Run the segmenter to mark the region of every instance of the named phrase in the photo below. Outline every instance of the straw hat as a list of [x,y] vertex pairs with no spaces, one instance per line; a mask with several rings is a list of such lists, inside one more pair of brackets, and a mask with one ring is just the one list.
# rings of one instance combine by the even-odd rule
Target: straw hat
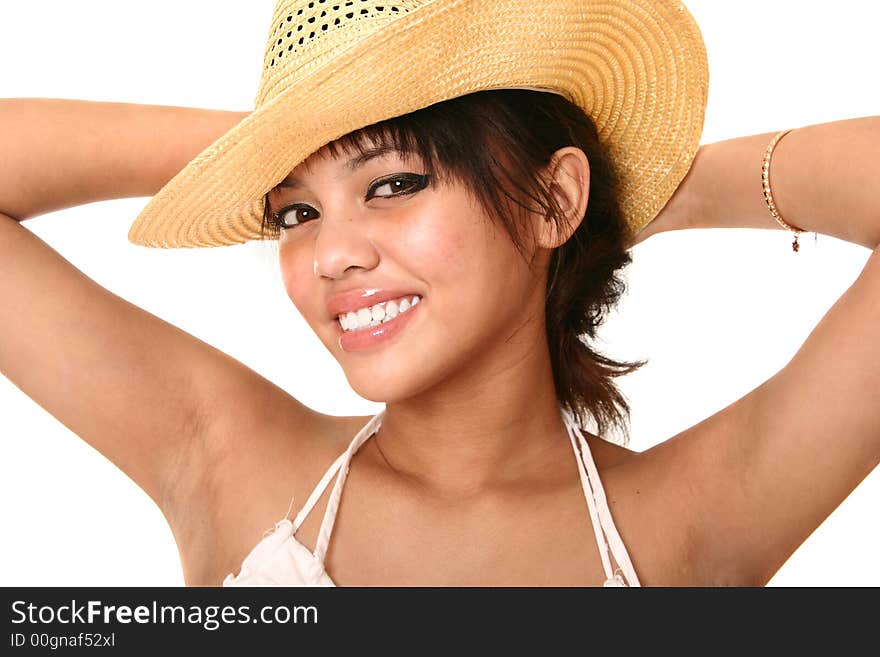
[[689,169],[699,144],[708,92],[708,65],[700,30],[682,3],[666,0],[279,0],[272,16],[255,110],[190,162],[150,200],[129,229],[129,241],[140,245],[165,248],[221,246],[259,239],[264,195],[313,152],[351,131],[461,95],[488,89],[526,88],[558,92],[584,109],[593,119],[620,180],[622,210],[632,236],[648,223],[663,207]]

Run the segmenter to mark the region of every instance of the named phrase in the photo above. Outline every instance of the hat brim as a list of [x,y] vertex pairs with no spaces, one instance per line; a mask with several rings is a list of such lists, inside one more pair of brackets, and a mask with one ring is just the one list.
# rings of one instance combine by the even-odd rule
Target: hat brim
[[660,211],[688,172],[700,142],[708,93],[708,68],[704,43],[694,19],[679,2],[660,0],[614,2],[506,0],[498,2],[432,1],[395,19],[385,27],[314,63],[191,161],[150,200],[132,224],[127,238],[134,244],[163,248],[224,246],[260,239],[264,195],[307,157],[331,141],[359,128],[455,97],[483,90],[505,88],[530,88],[558,92],[583,108],[593,119],[619,179],[621,209],[631,238]]

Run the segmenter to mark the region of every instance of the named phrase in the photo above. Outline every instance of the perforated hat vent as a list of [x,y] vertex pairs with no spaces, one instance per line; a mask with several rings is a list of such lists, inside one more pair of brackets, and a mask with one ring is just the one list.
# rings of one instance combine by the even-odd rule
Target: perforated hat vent
[[365,21],[384,21],[401,15],[423,4],[425,0],[417,0],[390,2],[376,2],[376,0],[350,0],[343,2],[328,0],[315,0],[285,16],[278,23],[271,40],[272,44],[266,55],[266,68],[272,68],[282,63],[285,57],[290,58],[294,53],[307,51],[313,43],[319,39],[334,36],[334,32],[344,27],[345,33],[350,35],[353,28],[357,31],[357,23]]

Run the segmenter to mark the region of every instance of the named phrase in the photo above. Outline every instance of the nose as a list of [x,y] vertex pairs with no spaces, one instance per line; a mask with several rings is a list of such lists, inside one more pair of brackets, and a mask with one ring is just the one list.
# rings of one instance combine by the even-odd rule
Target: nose
[[329,218],[325,216],[321,221],[315,241],[314,264],[314,276],[335,279],[342,277],[351,267],[369,270],[377,266],[379,259],[378,251],[368,237],[352,218]]

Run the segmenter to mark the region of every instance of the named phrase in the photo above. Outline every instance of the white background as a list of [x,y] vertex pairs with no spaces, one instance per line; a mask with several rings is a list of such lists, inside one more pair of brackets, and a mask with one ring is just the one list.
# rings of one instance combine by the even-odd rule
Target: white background
[[[648,366],[620,382],[633,407],[631,447],[641,451],[715,413],[755,387],[786,364],[824,313],[858,276],[870,251],[826,236],[803,235],[801,253],[794,255],[786,232],[739,229],[684,231],[656,236],[635,248],[628,293],[603,332],[607,352],[620,359],[651,358]],[[58,97],[245,110],[252,109],[274,1],[240,2],[157,0],[147,3],[46,0],[0,3],[0,97]],[[309,330],[283,292],[271,249],[261,243],[202,250],[161,251],[134,247],[125,240],[128,227],[148,199],[129,199],[91,204],[40,217],[24,224],[103,286],[234,356],[317,410],[340,415],[374,413],[382,407],[351,392],[339,367]],[[0,376],[0,585],[183,585],[175,541],[158,508],[128,477]],[[688,5],[704,32],[710,63],[710,93],[703,142],[878,113],[878,3],[861,0],[816,1],[692,0]],[[880,472],[875,471],[784,565],[772,585],[880,585]]]

